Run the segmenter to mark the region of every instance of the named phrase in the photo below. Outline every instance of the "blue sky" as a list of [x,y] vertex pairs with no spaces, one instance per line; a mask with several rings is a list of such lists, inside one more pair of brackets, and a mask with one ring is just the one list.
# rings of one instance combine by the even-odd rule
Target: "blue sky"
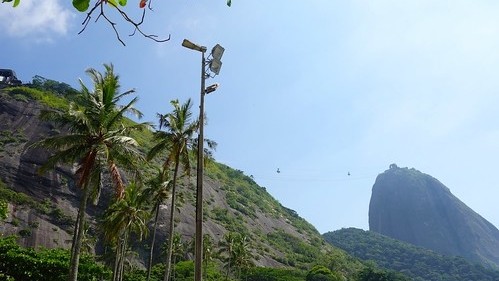
[[[139,97],[138,107],[145,113],[145,121],[155,121],[155,113],[170,111],[169,100],[192,98],[197,108],[199,101],[200,53],[183,48],[180,43],[185,38],[210,48],[218,43],[225,47],[221,75],[207,81],[207,85],[218,82],[221,88],[206,97],[207,126],[204,134],[219,143],[215,158],[252,176],[284,205],[296,211],[323,232],[349,227],[368,229],[368,209],[371,192],[376,176],[394,162],[400,167],[413,167],[438,179],[465,203],[495,225],[499,226],[498,198],[499,120],[499,4],[495,1],[401,1],[397,0],[361,1],[316,0],[298,1],[233,0],[232,8],[226,7],[225,0],[153,1],[154,11],[147,14],[144,31],[162,36],[172,35],[167,43],[156,43],[140,36],[128,37],[133,28],[117,18],[110,8],[107,13],[116,19],[125,47],[118,42],[110,26],[104,21],[93,22],[78,36],[85,14],[76,13],[68,0],[21,0],[21,6],[15,9],[0,3],[0,18],[2,22],[0,68],[14,68],[22,81],[30,81],[36,74],[78,87],[78,78],[90,85],[84,72],[89,66],[103,71],[102,63],[113,63],[121,78],[123,90],[135,88]],[[129,1],[127,11],[135,15],[139,1]]]

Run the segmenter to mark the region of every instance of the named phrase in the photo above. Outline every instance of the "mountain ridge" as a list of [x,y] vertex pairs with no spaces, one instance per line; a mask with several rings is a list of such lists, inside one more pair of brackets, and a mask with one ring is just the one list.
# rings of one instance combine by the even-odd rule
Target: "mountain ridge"
[[425,248],[413,245],[409,243],[394,239],[378,233],[354,228],[343,228],[343,229],[325,233],[323,235],[327,242],[346,251],[350,254],[362,260],[375,262],[380,267],[404,273],[415,281],[470,281],[468,280],[492,281],[499,280],[499,268],[489,268],[479,264],[471,262],[461,257],[453,256],[446,256]]
[[377,232],[393,238],[427,248],[443,254],[461,256],[470,260],[493,266],[499,266],[499,230],[485,219],[475,212],[451,193],[450,189],[436,179],[413,168],[399,168],[393,163],[388,170],[378,175],[372,189],[372,195],[369,208],[369,227],[371,231]]

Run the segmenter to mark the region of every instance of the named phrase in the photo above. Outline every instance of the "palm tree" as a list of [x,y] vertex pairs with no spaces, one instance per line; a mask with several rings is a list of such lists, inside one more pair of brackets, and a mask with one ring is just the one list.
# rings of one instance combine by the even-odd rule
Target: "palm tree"
[[238,269],[238,279],[240,278],[241,272],[244,269],[250,268],[253,264],[252,260],[253,256],[251,252],[251,247],[249,241],[245,235],[239,235],[236,240],[232,258],[234,266]]
[[238,233],[229,232],[224,235],[224,239],[219,242],[220,248],[220,254],[225,253],[226,255],[224,258],[225,262],[225,266],[227,269],[226,276],[226,280],[228,280],[230,272],[233,266],[237,268],[237,277],[239,278],[241,274],[242,269],[245,269],[253,265],[252,258],[253,260],[253,256],[251,252],[250,243],[246,236]]
[[175,266],[178,260],[178,258],[182,259],[185,257],[186,247],[187,245],[182,241],[182,237],[179,233],[175,233],[173,236],[172,258],[173,270],[172,279],[175,279]]
[[[171,268],[171,263],[173,243],[174,221],[176,194],[176,185],[179,168],[181,162],[185,173],[189,174],[190,166],[189,150],[192,145],[192,137],[198,128],[198,121],[191,121],[192,114],[191,109],[192,104],[189,98],[186,103],[180,105],[177,99],[170,102],[174,108],[172,112],[164,115],[158,114],[160,121],[160,130],[154,133],[154,139],[159,142],[149,151],[148,159],[151,159],[162,151],[167,151],[166,159],[163,165],[163,170],[168,170],[173,162],[174,167],[172,183],[170,216],[169,235],[169,241],[165,270],[164,280],[169,281]],[[161,131],[161,127],[165,127],[166,131]]]
[[214,258],[213,247],[213,242],[214,244],[212,237],[208,234],[204,234],[203,237],[203,261],[205,270],[204,271],[205,275],[204,279],[207,280],[208,278],[208,270],[207,270],[210,263],[213,259]]
[[235,246],[237,238],[235,233],[231,232],[229,232],[224,235],[223,240],[220,240],[219,245],[220,248],[219,252],[220,254],[224,253],[226,254],[225,261],[225,266],[227,269],[226,276],[226,280],[228,280],[231,269],[232,263],[232,259]]
[[151,188],[146,189],[145,193],[152,201],[154,213],[154,217],[153,230],[150,249],[147,272],[147,276],[146,280],[149,281],[151,276],[152,266],[155,244],[157,228],[160,207],[166,200],[169,197],[170,193],[171,182],[168,178],[169,176],[168,172],[163,169],[158,169],[157,177],[150,181]]
[[103,222],[104,238],[110,243],[115,245],[115,258],[113,272],[113,281],[122,281],[123,275],[124,261],[130,235],[135,234],[141,240],[144,235],[148,232],[147,224],[150,214],[145,197],[142,193],[142,184],[131,183],[127,188],[122,199],[117,199],[108,209],[105,214]]
[[112,180],[117,198],[122,198],[124,194],[124,183],[118,166],[128,172],[136,172],[139,168],[138,161],[144,159],[137,148],[138,144],[136,140],[129,136],[132,130],[141,130],[147,127],[147,123],[134,124],[124,122],[126,113],[131,113],[140,118],[142,114],[133,107],[137,100],[136,96],[124,106],[118,104],[122,98],[135,92],[130,90],[120,94],[119,77],[113,73],[113,65],[105,65],[105,74],[103,75],[94,69],[89,69],[85,72],[90,76],[94,84],[94,88],[92,92],[80,81],[82,89],[77,101],[70,104],[68,110],[63,112],[53,110],[41,112],[42,119],[52,121],[66,129],[68,133],[64,135],[53,136],[42,140],[35,145],[52,149],[54,153],[41,168],[42,173],[60,163],[76,165],[77,186],[83,190],[74,231],[73,241],[71,251],[70,271],[68,280],[73,281],[77,280],[80,253],[84,231],[86,209],[89,198],[93,197],[95,205],[98,200],[102,186],[103,173],[106,169]]

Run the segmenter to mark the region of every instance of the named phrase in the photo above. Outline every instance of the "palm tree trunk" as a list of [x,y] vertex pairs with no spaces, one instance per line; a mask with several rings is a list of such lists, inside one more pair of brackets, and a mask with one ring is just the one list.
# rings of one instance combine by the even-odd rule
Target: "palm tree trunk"
[[85,186],[83,190],[83,198],[82,198],[79,206],[77,219],[75,225],[75,233],[73,239],[72,247],[71,251],[70,270],[68,278],[69,281],[77,281],[79,261],[80,257],[80,252],[83,238],[84,234],[84,229],[86,209],[88,199],[90,194],[89,187]]
[[175,205],[176,193],[176,184],[177,176],[179,165],[179,154],[177,154],[175,158],[175,166],[172,185],[172,195],[170,215],[170,224],[169,231],[170,229],[169,238],[169,243],[167,255],[165,275],[164,276],[164,281],[169,281],[170,279],[171,263],[173,244],[174,222]]
[[147,273],[147,279],[145,280],[149,281],[150,280],[150,276],[151,274],[153,257],[155,241],[156,237],[157,226],[159,214],[160,205],[159,201],[156,206],[155,214],[155,218],[154,222],[152,238],[150,253],[149,257]]
[[116,246],[115,259],[112,281],[120,281],[123,279],[124,267],[124,263],[127,245],[128,237],[128,233],[126,230],[125,233],[118,238],[118,241]]
[[226,276],[226,280],[228,280],[230,271],[231,263],[231,256],[230,258],[231,253],[229,251],[229,258],[227,270]]
[[122,243],[121,238],[118,238],[118,239],[115,251],[115,257],[113,269],[112,281],[114,281],[118,280],[118,274],[121,256],[122,256],[121,250],[122,246],[121,248]]
[[126,257],[125,256],[127,252],[128,238],[128,231],[126,231],[122,242],[122,245],[120,261],[118,275],[119,273],[117,281],[122,281],[124,274],[124,266]]

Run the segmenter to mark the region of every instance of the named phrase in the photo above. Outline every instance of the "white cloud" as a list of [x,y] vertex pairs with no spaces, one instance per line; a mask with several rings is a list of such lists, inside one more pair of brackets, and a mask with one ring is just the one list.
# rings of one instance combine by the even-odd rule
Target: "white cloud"
[[26,0],[22,0],[19,6],[15,8],[10,7],[4,4],[0,10],[0,17],[4,31],[8,36],[17,38],[28,37],[35,39],[37,41],[49,40],[55,35],[64,35],[68,32],[69,26],[69,21],[75,16],[72,12],[61,4],[59,0],[46,0],[42,1]]

